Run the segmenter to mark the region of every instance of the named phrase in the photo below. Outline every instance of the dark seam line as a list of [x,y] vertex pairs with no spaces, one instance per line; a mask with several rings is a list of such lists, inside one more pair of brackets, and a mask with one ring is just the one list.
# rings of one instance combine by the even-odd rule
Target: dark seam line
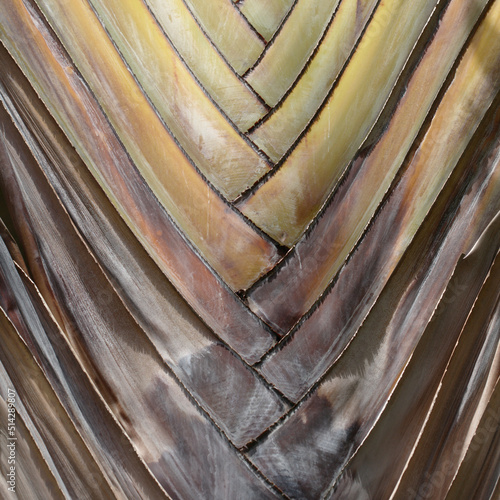
[[[240,82],[258,101],[264,108],[268,110],[270,109],[261,96],[243,79],[239,73],[235,71],[232,65],[228,61],[211,39],[191,10],[184,0],[181,1],[193,20],[217,54],[225,64]],[[162,26],[157,20],[155,15],[149,5],[148,0],[142,0],[155,19],[155,20],[166,37],[168,36]],[[178,52],[174,44],[170,43],[176,52]],[[182,57],[179,53],[179,57],[182,58]],[[189,68],[189,66],[185,65]]]
[[[20,349],[24,351],[26,355],[41,372],[44,377],[45,381],[54,395],[56,401],[60,406],[62,414],[67,417],[75,432],[77,438],[81,440],[82,448],[87,452],[100,475],[99,483],[104,483],[109,490],[114,492],[107,474],[102,469],[96,458],[91,450],[91,445],[84,439],[65,404],[63,404],[59,394],[57,393],[45,371],[37,358],[40,355],[32,352],[20,330],[14,323],[12,318],[8,313],[8,309],[0,305],[0,314],[2,314],[12,330],[16,344],[24,346]],[[57,489],[61,494],[61,498],[65,498],[69,488],[67,482],[61,478],[61,485],[56,477],[56,473],[52,469],[42,451],[42,448],[38,440],[33,437],[32,432],[29,428],[29,421],[38,422],[35,426],[37,432],[40,427],[48,428],[44,424],[39,422],[38,418],[33,413],[33,409],[26,404],[22,413],[16,412],[16,416],[28,432],[35,448],[35,453],[38,453],[47,467],[50,475],[54,482]],[[12,377],[7,368],[6,363],[0,361],[10,382],[9,386],[14,387],[17,392],[19,387],[17,380],[22,379],[21,377]],[[21,312],[20,301],[16,299],[15,305],[23,325],[25,329],[29,331],[32,321],[27,321],[26,316]],[[149,475],[155,482],[160,487],[160,491],[166,495],[166,493],[160,485],[155,477],[148,469]],[[3,262],[8,265],[12,263],[15,272],[18,272],[15,267],[16,263],[13,259],[9,261],[3,258]],[[29,391],[25,388],[20,390],[18,394],[29,393]],[[5,274],[0,271],[5,279],[6,284],[11,285],[7,280]],[[44,445],[46,441],[42,436],[45,433],[42,431],[41,435]],[[131,442],[130,437],[126,434],[126,439]],[[51,453],[47,451],[53,460],[54,458]],[[40,325],[40,319],[36,316]],[[16,294],[13,292],[14,299]],[[30,451],[30,457],[33,452]],[[28,303],[33,306],[32,302]],[[112,412],[107,408],[109,413]],[[34,314],[37,314],[35,309]],[[90,474],[94,477],[96,475]]]
[[257,30],[253,25],[243,13],[240,9],[235,3],[236,2],[231,2],[233,8],[237,11],[239,15],[244,21],[249,28],[260,40],[264,45],[264,47],[267,43],[267,42],[261,33],[257,31]]
[[[193,20],[214,50],[228,68],[240,82],[258,101],[268,112],[270,109],[269,105],[264,100],[242,77],[229,62],[212,40],[211,38],[200,23],[187,4],[185,0],[181,1]],[[163,34],[167,37],[166,32],[158,21],[157,22]],[[143,0],[155,19],[156,21],[156,17],[146,2],[148,0]],[[178,52],[175,46],[172,43],[172,46],[176,52]]]
[[[294,0],[288,8],[285,14],[281,20],[273,33],[272,38],[271,36],[270,41],[274,36],[278,30],[282,29],[281,26],[284,25],[288,18],[291,11],[295,8],[296,0],[295,2]],[[244,0],[243,0],[243,4],[244,2]]]
[[[58,358],[57,350],[70,344],[64,337],[63,330],[53,317],[43,318],[43,313],[48,311],[43,302],[43,298],[37,286],[33,280],[11,256],[13,267],[25,291],[20,293],[26,297],[33,306],[38,322],[42,327],[47,321],[55,327],[56,334],[52,340],[52,335],[45,335],[51,344],[63,344],[58,349],[52,348],[58,359],[56,366],[52,366],[50,359],[41,343],[37,339],[34,352],[28,347],[29,353],[41,369],[65,411],[72,420],[70,413],[74,413],[74,404],[78,409],[78,404],[74,394],[91,393],[97,392],[97,397],[99,413],[108,418],[114,428],[126,441],[128,450],[135,450],[132,440],[128,434],[122,430],[108,404],[100,392],[95,391],[93,387],[95,381],[90,374],[86,373],[84,368],[77,369],[83,378],[83,383],[80,381],[76,389],[71,391],[73,395],[70,395],[69,403],[63,403],[56,386],[49,379],[49,375],[59,387],[64,388],[64,383],[59,374],[65,375],[67,371],[72,369],[69,366],[69,360],[78,360],[74,353],[63,356],[63,362]],[[166,500],[170,498],[144,461],[140,458],[143,471],[149,479],[153,481],[158,490]],[[20,300],[16,300],[16,306],[17,312],[23,320],[25,329],[29,332],[32,321],[25,321],[26,315],[20,310]],[[15,331],[23,341],[25,336],[14,326]],[[11,320],[0,304],[0,309],[10,322]],[[28,333],[30,337],[34,338],[34,334]],[[82,414],[85,421],[90,420]],[[90,445],[86,445],[90,452]],[[39,314],[40,308],[44,310]],[[104,381],[103,386],[108,385]],[[133,477],[129,475],[130,480]]]
[[[243,140],[269,165],[271,169],[274,168],[274,163],[264,151],[255,144],[253,140],[247,137],[246,133],[239,129],[206,89],[194,73],[194,72],[181,55],[165,31],[148,4],[146,0],[142,0],[145,6],[154,20],[163,35],[171,47],[182,63],[189,72],[202,91],[220,113]],[[221,57],[222,61],[244,86],[257,100],[266,110],[270,108],[263,100],[234,70],[228,63],[221,54],[217,50],[217,54]],[[210,46],[215,47],[209,39]],[[205,37],[208,38],[204,31],[202,30]]]

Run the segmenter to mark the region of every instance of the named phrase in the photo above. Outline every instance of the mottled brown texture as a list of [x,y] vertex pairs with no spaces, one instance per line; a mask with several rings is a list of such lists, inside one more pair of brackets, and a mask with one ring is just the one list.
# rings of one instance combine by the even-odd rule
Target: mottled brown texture
[[[459,339],[441,382],[433,408],[427,418],[426,424],[397,487],[397,494],[403,495],[408,491],[417,491],[435,471],[440,474],[439,481],[435,480],[432,486],[432,494],[439,498],[444,498],[472,441],[478,422],[485,410],[495,384],[500,374],[500,353],[499,349],[500,329],[500,259],[496,260],[480,293]],[[482,242],[465,260],[477,258],[475,254],[479,254],[483,261],[488,261],[481,254],[482,247],[487,246],[494,236],[490,235],[488,240]],[[493,230],[500,234],[500,213]],[[453,309],[456,315],[460,309],[458,304],[453,304]],[[460,376],[465,373],[469,374],[468,379]],[[491,439],[492,435],[487,435],[487,439]],[[414,420],[415,414],[410,415]],[[448,326],[447,333],[451,333]],[[468,279],[463,281],[472,282]]]
[[[74,231],[67,217],[51,217],[58,209],[58,199],[46,189],[41,189],[40,177],[35,188],[35,179],[24,170],[28,159],[24,151],[24,162],[16,156],[11,157],[11,167],[19,179],[19,186],[16,191],[24,194],[28,215],[27,222],[41,244],[39,248],[41,263],[49,285],[56,299],[54,303],[63,319],[62,328],[78,359],[97,387],[100,394],[134,445],[139,455],[168,493],[173,496],[205,498],[210,492],[217,499],[219,488],[241,492],[244,499],[259,495],[265,498],[274,496],[268,484],[254,474],[250,466],[243,461],[229,441],[208,417],[185,388],[181,385],[116,295],[113,289]],[[179,425],[186,426],[195,438],[186,440],[186,436],[176,430]],[[10,151],[8,140],[4,136],[3,147]],[[104,304],[99,294],[104,294],[110,299]]]
[[[169,498],[183,500],[335,499],[492,500],[500,495],[498,446],[500,185],[500,0],[332,0],[324,3],[307,0],[9,0],[0,9],[0,412],[4,416],[7,386],[18,387],[19,427],[17,493],[24,498]],[[0,482],[0,498],[9,496],[5,481]],[[271,238],[239,211],[251,217]]]
[[[51,137],[57,137],[58,151],[51,149],[47,134],[38,134],[41,145],[37,146],[34,138],[25,130],[26,141],[31,143],[42,168],[58,194],[64,206],[78,227],[86,243],[112,284],[118,295],[166,362],[181,380],[198,398],[216,411],[222,421],[230,421],[229,432],[238,446],[242,446],[259,435],[283,413],[287,407],[239,357],[225,346],[200,320],[174,289],[130,232],[87,171],[47,115],[36,123],[43,122]],[[99,291],[98,298],[106,305],[112,298],[104,291]],[[36,108],[33,102],[25,99],[19,109]],[[38,168],[33,165],[32,175],[36,180]],[[232,398],[221,398],[221,394],[232,394]],[[235,347],[244,353],[244,349],[236,342]],[[35,132],[41,130],[34,122],[33,127]],[[229,345],[234,343],[228,338]],[[236,390],[243,387],[246,391]]]
[[[480,251],[460,267],[468,272],[453,276],[455,264],[463,252],[468,252],[475,241],[461,242],[465,228],[473,224],[477,238],[492,216],[483,219],[479,215],[484,204],[489,202],[488,192],[498,192],[498,185],[492,190],[490,179],[495,162],[488,173],[480,169],[474,183],[470,186],[468,199],[455,201],[453,210],[445,201],[454,197],[445,197],[431,215],[428,224],[424,226],[354,339],[310,396],[301,402],[293,414],[272,432],[266,440],[251,452],[252,460],[289,495],[315,497],[332,483],[360,445],[360,474],[368,475],[374,470],[374,479],[387,488],[381,498],[392,491],[388,477],[389,471],[395,471],[396,443],[404,447],[405,440],[394,437],[397,419],[393,416],[386,417],[387,433],[371,447],[363,443],[377,419],[388,411],[383,407],[396,396],[392,392],[415,349],[424,350],[414,363],[417,380],[399,390],[404,400],[401,406],[412,416],[423,403],[416,395],[416,387],[421,387],[422,398],[433,396],[421,378],[430,376],[434,384],[438,383],[463,325],[487,274],[500,242],[499,221],[485,233]],[[384,455],[387,462],[375,451],[385,445],[389,438],[394,439],[393,453]],[[412,442],[407,418],[401,424],[401,432]],[[454,214],[453,226],[436,241],[435,232],[451,223]],[[461,205],[460,215],[452,213]],[[421,424],[416,423],[415,432],[421,429]],[[434,314],[435,319],[423,333]],[[455,188],[460,190],[462,185],[457,182]],[[500,180],[496,168],[496,183]],[[495,209],[500,210],[500,199]],[[439,299],[447,287],[446,295]]]
[[[54,321],[34,285],[22,272],[18,275],[15,267],[4,248],[0,250],[0,284],[2,289],[6,287],[11,305],[8,311],[10,319],[21,318],[22,322],[17,330],[26,343],[65,410],[92,453],[98,458],[100,466],[115,495],[124,498],[165,499],[167,495],[156,482],[144,463],[139,458],[135,450],[107,406],[98,394],[58,326]],[[0,307],[5,310],[4,305],[0,303]],[[22,457],[18,463],[23,464]],[[20,486],[24,485],[21,479]]]
[[[441,378],[465,323],[470,309],[476,297],[474,293],[483,286],[482,281],[487,278],[491,260],[484,253],[487,248],[483,241],[483,246],[477,254],[459,262],[445,294],[439,304],[432,321],[425,331],[384,411],[362,447],[345,469],[342,476],[332,488],[332,498],[341,498],[341,492],[357,484],[367,495],[384,497],[392,492],[401,475],[436,394]],[[388,449],[388,454],[379,455],[380,448]],[[487,325],[477,324],[480,328]]]
[[[46,275],[45,281],[58,301],[53,304],[56,313],[63,317],[70,341],[80,346],[82,333],[75,331],[73,336],[75,305],[78,301],[78,290],[86,290],[97,311],[105,312],[113,331],[119,318],[123,325],[136,338],[137,348],[154,353],[154,360],[162,355],[160,366],[165,363],[203,406],[215,419],[223,430],[237,446],[242,446],[259,435],[283,413],[285,406],[271,390],[235,356],[217,342],[210,332],[191,328],[181,341],[173,319],[163,318],[165,331],[160,328],[154,329],[139,318],[138,324],[148,329],[143,330],[138,326],[80,239],[33,159],[19,147],[20,159],[9,161],[8,154],[12,149],[11,140],[19,140],[12,124],[8,127],[7,117],[1,114],[5,135],[0,157],[4,159],[5,172],[12,172],[10,182],[3,181],[11,191],[25,193],[19,203],[27,208],[22,222],[18,213],[13,212],[12,217],[19,226],[26,224],[39,241],[46,241],[48,246],[38,248],[41,258],[41,273]],[[137,269],[137,274],[144,274],[144,290],[149,284],[151,301],[156,298],[158,308],[172,307],[167,300],[168,296],[162,297],[162,283],[154,280],[154,269]],[[65,269],[71,273],[65,276],[57,261],[65,255],[72,255],[73,266]],[[78,274],[86,268],[86,276],[80,283],[70,276],[74,273]],[[84,322],[88,333],[92,331],[92,316]],[[125,276],[123,283],[124,288],[134,278]],[[219,397],[224,392],[234,395],[231,399]],[[53,234],[46,234],[44,228],[52,227]],[[98,225],[87,220],[87,226]],[[166,289],[178,299],[171,288]],[[97,254],[104,255],[102,248]],[[132,264],[129,271],[133,272]]]
[[[457,70],[457,74],[442,100],[422,141],[409,160],[409,164],[353,255],[342,268],[337,279],[325,293],[315,310],[291,333],[291,339],[276,347],[272,355],[263,362],[261,369],[263,375],[289,398],[296,401],[302,397],[341,353],[363,321],[384,287],[455,168],[460,157],[467,147],[474,149],[473,134],[493,102],[500,85],[500,41],[494,28],[484,21],[473,39]],[[480,59],[484,73],[480,74],[475,71]],[[458,99],[462,105],[453,105]],[[476,142],[482,138],[476,134]]]

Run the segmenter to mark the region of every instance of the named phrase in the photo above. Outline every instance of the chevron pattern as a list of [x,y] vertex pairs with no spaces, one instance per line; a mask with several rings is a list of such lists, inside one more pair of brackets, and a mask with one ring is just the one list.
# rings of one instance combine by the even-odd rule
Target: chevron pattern
[[[5,422],[15,409],[15,472],[2,463],[2,498],[16,492],[19,498],[340,499],[500,499],[500,165],[500,0],[52,0],[1,0],[0,23],[0,234],[0,405]],[[13,442],[9,427],[3,427],[2,447]]]

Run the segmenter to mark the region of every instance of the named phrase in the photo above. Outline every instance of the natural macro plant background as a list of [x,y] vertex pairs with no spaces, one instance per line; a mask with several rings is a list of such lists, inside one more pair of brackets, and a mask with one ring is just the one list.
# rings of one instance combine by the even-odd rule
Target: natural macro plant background
[[500,499],[500,95],[500,0],[0,0],[0,385],[2,498],[39,499],[361,499]]

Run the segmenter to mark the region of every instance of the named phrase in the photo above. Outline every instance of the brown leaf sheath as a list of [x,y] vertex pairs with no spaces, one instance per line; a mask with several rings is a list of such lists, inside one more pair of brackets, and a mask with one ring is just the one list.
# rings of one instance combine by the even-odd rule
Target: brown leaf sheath
[[[15,490],[17,497],[29,500],[35,500],[39,498],[50,498],[56,500],[61,500],[65,498],[48,466],[19,413],[17,413],[15,425],[16,449],[16,483]],[[10,467],[8,460],[2,466],[4,480],[0,482],[0,495],[4,498],[9,498],[13,492],[9,487],[7,473]],[[3,386],[2,379],[0,402],[0,418],[2,422],[8,422],[8,408],[7,404],[8,388]],[[0,440],[3,450],[7,449],[8,440],[7,427],[0,428]],[[4,452],[2,456],[10,456]]]
[[[444,498],[472,441],[478,422],[485,410],[495,384],[500,374],[500,259],[497,259],[470,315],[444,375],[441,381],[439,391],[414,449],[396,489],[396,496],[409,491],[418,491],[421,485],[426,484],[427,478],[440,473],[439,481],[432,484],[432,494],[439,498]],[[500,233],[500,222],[496,228]],[[412,421],[416,415],[411,414]],[[480,252],[479,248],[473,251]]]
[[[443,98],[423,139],[409,161],[409,165],[387,199],[370,229],[350,259],[340,272],[337,279],[327,291],[316,309],[299,325],[286,345],[264,361],[261,373],[291,399],[296,400],[308,390],[339,354],[367,315],[446,183],[466,148],[476,149],[475,141],[470,141],[500,88],[500,41],[494,24],[496,16],[500,16],[500,4],[494,4],[488,16],[472,39],[469,47],[461,61],[454,79]],[[476,135],[476,141],[480,142],[482,138]],[[481,63],[481,71],[476,70]]]
[[477,430],[474,436],[451,487],[446,496],[446,500],[468,500],[472,498],[479,500],[493,500],[499,497],[500,492],[498,479],[500,475],[500,378],[496,384],[493,394],[478,425]]
[[[483,248],[469,259],[462,259],[455,270],[454,278],[443,297],[434,317],[416,348],[400,381],[376,425],[339,480],[332,490],[332,498],[340,498],[342,492],[354,488],[360,489],[369,495],[390,496],[398,483],[426,421],[430,409],[440,405],[438,391],[443,375],[455,348],[459,348],[461,340],[457,343],[473,303],[479,304],[485,293],[491,293],[491,286],[497,286],[489,277],[481,289],[479,297],[475,295],[481,276],[487,269],[489,260],[480,262],[488,243],[483,242]],[[382,456],[374,451],[386,446],[388,453]],[[464,442],[459,439],[457,451],[459,456]],[[470,372],[461,380],[470,382]],[[499,259],[497,255],[495,266],[497,275]],[[477,324],[478,328],[487,327],[487,324]],[[455,466],[450,462],[450,472]],[[457,283],[464,284],[458,289]],[[365,468],[368,463],[373,466]],[[404,494],[406,490],[399,490]]]
[[[156,347],[165,361],[204,405],[215,411],[219,423],[225,428],[225,422],[230,422],[227,432],[239,447],[255,437],[285,411],[285,406],[244,363],[212,334],[177,293],[130,232],[50,117],[40,113],[34,97],[24,94],[29,88],[22,89],[11,79],[12,90],[16,89],[18,109],[24,115],[18,119],[18,124],[34,122],[32,127],[47,155],[42,151],[28,131],[23,132],[26,142],[31,144],[41,166],[79,230],[109,279],[131,313]],[[240,342],[232,330],[220,331],[218,333],[239,351],[246,353],[250,348],[254,350],[256,343],[249,337]],[[235,394],[232,398],[220,400],[220,393]],[[38,169],[34,166],[33,178]],[[108,299],[101,294],[103,301]]]
[[97,464],[61,404],[49,383],[2,309],[0,309],[0,329],[2,341],[0,345],[0,375],[3,385],[14,389],[17,395],[17,409],[39,448],[43,445],[43,455],[56,479],[65,497],[88,499],[112,499],[116,498]]
[[[487,222],[481,216],[481,208],[488,203],[489,181],[478,179],[470,192],[470,199],[463,205],[457,200],[455,208],[442,219],[443,210],[436,210],[432,217],[432,227],[444,227],[460,206],[465,213],[453,221],[453,226],[443,242],[436,241],[434,231],[422,230],[417,239],[355,338],[322,381],[288,418],[277,426],[265,441],[251,451],[251,460],[288,495],[315,498],[333,482],[353,455],[361,454],[359,475],[371,477],[381,486],[390,488],[390,476],[398,462],[397,445],[405,446],[403,438],[393,437],[396,421],[395,415],[387,416],[387,434],[373,447],[365,448],[364,441],[381,414],[384,418],[384,406],[395,398],[393,392],[415,348],[425,352],[414,361],[416,373],[423,385],[404,386],[402,408],[408,408],[409,403],[419,405],[416,387],[424,395],[431,394],[421,377],[426,376],[438,384],[461,329],[489,270],[500,243],[498,224],[485,233],[487,237],[478,253],[464,265],[467,273],[453,276],[455,264],[467,247],[463,240],[463,231],[475,220],[479,231]],[[389,441],[395,443],[392,449],[382,457],[376,452]],[[436,313],[435,307],[447,285],[448,290]],[[373,498],[389,498],[384,494],[378,497],[375,489]],[[438,319],[427,326],[433,314]],[[407,420],[400,431],[407,431]],[[407,415],[414,415],[410,407]],[[449,204],[443,200],[442,208]],[[448,309],[452,316],[444,314]]]
[[[256,362],[273,343],[272,337],[240,301],[199,258],[186,243],[163,212],[154,212],[155,208],[147,194],[139,190],[137,188],[129,193],[135,195],[136,213],[143,209],[140,227],[156,240],[155,253],[146,246],[160,268],[170,279],[195,310],[218,335],[239,351],[240,355],[250,362]],[[87,200],[87,210],[93,211],[92,201],[95,197],[97,203],[109,206],[109,202],[100,194],[101,190],[86,170],[81,160],[71,148],[63,149],[67,142],[60,130],[42,106],[36,95],[7,54],[1,48],[0,59],[5,70],[0,77],[22,116],[31,126],[39,142],[47,148],[46,154],[55,158],[54,167],[58,165],[58,157],[65,166],[60,169],[61,174],[69,176],[68,184],[75,184],[76,193],[83,192]],[[101,217],[113,216],[109,224],[113,227],[124,227],[122,223],[113,210],[103,207]],[[30,237],[26,227],[22,225],[23,241],[27,242]],[[140,247],[129,234],[128,244],[133,244],[138,252]],[[36,256],[37,249],[32,244],[29,253]],[[114,235],[114,230],[110,231],[104,230],[109,236]],[[115,266],[121,261],[121,257],[115,261]],[[10,204],[17,203],[15,196]],[[113,173],[120,177],[120,170]],[[83,221],[89,220],[83,216]],[[36,265],[33,272],[37,272]],[[39,279],[37,283],[44,282]]]
[[[167,364],[237,446],[242,446],[259,435],[284,412],[285,406],[244,363],[218,342],[168,285],[152,276],[161,276],[153,264],[148,267],[139,246],[125,245],[119,237],[120,228],[129,242],[134,241],[122,226],[112,226],[113,218],[108,219],[106,226],[99,228],[96,222],[92,222],[92,215],[86,210],[84,214],[78,214],[77,221],[82,223],[85,237],[93,243],[99,257],[105,260],[106,267],[121,278],[120,295],[126,295],[132,291],[135,300],[127,299],[140,326],[145,329],[137,336],[146,337],[151,341]],[[55,199],[47,182],[28,153],[21,155],[23,173],[14,160],[10,165],[8,155],[2,155],[6,169],[13,169],[13,176],[20,186],[16,188],[15,181],[5,182],[12,192],[29,192],[36,188],[40,194],[39,205],[50,203],[50,210],[44,217],[48,225],[61,226],[59,234],[66,234],[67,244],[78,256],[85,251],[63,209]],[[26,205],[25,222],[13,211],[12,216],[18,227],[25,223],[38,240],[43,239],[35,224],[31,222],[35,209],[25,197],[20,203]],[[96,292],[96,298],[103,306],[117,299],[116,295],[107,284]],[[4,126],[7,141],[14,143],[11,137],[17,134],[9,130],[5,119]],[[235,395],[231,398],[220,400],[220,394],[227,390]],[[156,309],[158,316],[153,324],[146,318]],[[109,246],[103,244],[110,237],[108,244],[116,244],[113,252],[107,252]],[[101,273],[88,257],[89,269],[96,268],[95,274]],[[40,157],[46,169],[50,169],[47,159]],[[129,255],[129,261],[119,259],[120,255]],[[22,174],[31,181],[22,182]],[[176,310],[175,305],[184,305],[183,309]],[[17,146],[17,152],[23,151],[22,146]],[[107,238],[102,234],[107,229]],[[55,301],[53,307],[59,309]],[[111,233],[117,234],[113,239]],[[144,303],[145,296],[149,300]]]
[[451,68],[486,3],[486,0],[472,2],[465,0],[451,2],[439,24],[439,28],[407,85],[393,117],[380,140],[369,153],[359,155],[354,159],[347,177],[325,209],[314,228],[302,239],[271,275],[260,283],[249,295],[249,304],[253,311],[282,333],[286,333],[300,317],[310,309],[342,266],[370,222],[377,208],[390,187]]
[[19,276],[16,267],[3,248],[0,252],[2,256],[0,263],[0,286],[7,291],[5,295],[0,295],[0,305],[5,311],[5,304],[9,304],[8,314],[10,319],[19,325],[18,331],[55,392],[65,410],[92,453],[97,459],[113,491],[118,498],[164,499],[168,497],[142,461],[96,389],[83,369],[68,342],[54,320],[34,285],[21,271]]
[[[234,497],[237,491],[244,499],[260,495],[264,498],[273,498],[276,494],[250,467],[168,368],[160,356],[114,292],[113,288],[74,231],[68,217],[62,217],[58,209],[59,203],[54,194],[44,187],[40,174],[36,180],[24,169],[29,160],[21,148],[13,148],[4,136],[3,147],[10,155],[3,154],[3,163],[14,170],[18,186],[14,189],[26,204],[28,216],[25,222],[39,242],[40,261],[56,300],[55,304],[64,322],[62,326],[81,363],[94,382],[116,418],[128,434],[138,452],[167,493],[172,496],[206,498],[209,494],[216,498],[221,494],[220,489]],[[180,425],[189,432],[176,432]]]

